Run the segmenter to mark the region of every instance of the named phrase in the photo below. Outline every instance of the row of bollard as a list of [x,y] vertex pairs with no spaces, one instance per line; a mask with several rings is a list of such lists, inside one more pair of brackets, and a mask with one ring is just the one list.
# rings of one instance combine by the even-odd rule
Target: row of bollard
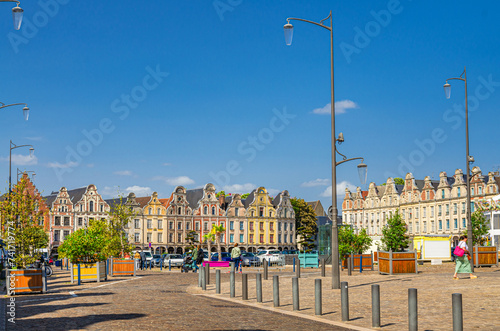
[[[409,331],[414,331],[418,330],[418,309],[417,288],[410,288],[408,291],[408,315]],[[452,299],[453,331],[463,331],[462,294],[458,293],[453,293]],[[380,286],[374,283],[371,287],[372,315],[372,327],[377,328],[381,328],[380,297]],[[341,282],[341,311],[342,321],[349,321],[349,305],[348,282]],[[315,315],[322,315],[322,279],[315,279]],[[300,271],[297,276],[292,278],[292,289],[293,311],[300,311],[299,284]],[[279,275],[273,275],[273,303],[274,307],[280,307],[279,286]],[[200,267],[199,282],[198,286],[205,290],[208,283],[209,273],[209,267]],[[262,303],[262,273],[256,273],[256,290],[257,302]],[[235,298],[235,276],[234,263],[231,261],[230,282],[230,297]],[[242,274],[242,300],[248,300],[248,274]],[[221,281],[220,270],[216,270],[216,293],[221,294]],[[265,267],[264,279],[267,279],[267,273]]]

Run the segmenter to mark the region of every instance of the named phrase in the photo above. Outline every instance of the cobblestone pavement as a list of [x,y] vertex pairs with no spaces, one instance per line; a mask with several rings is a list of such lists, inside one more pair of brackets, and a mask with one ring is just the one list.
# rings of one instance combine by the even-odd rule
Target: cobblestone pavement
[[[464,330],[500,330],[500,267],[476,268],[477,279],[470,280],[467,275],[459,275],[460,280],[452,280],[455,263],[446,263],[442,265],[427,265],[419,266],[419,274],[391,275],[379,275],[377,271],[353,272],[352,276],[348,276],[346,271],[342,271],[341,280],[348,282],[349,286],[350,325],[371,328],[371,284],[380,284],[381,308],[381,322],[383,330],[408,330],[408,288],[418,288],[418,325],[421,330],[452,330],[452,293],[462,293]],[[267,281],[263,280],[263,303],[258,305],[273,307],[272,288],[272,275],[280,275],[280,310],[293,311],[292,290],[292,279],[294,275],[289,269],[281,272],[270,273]],[[314,279],[321,278],[318,269],[309,269],[302,271],[299,283],[300,293],[300,314],[314,316]],[[331,290],[331,274],[327,270],[327,277],[322,278],[323,304],[323,319],[341,322],[340,290]],[[249,272],[248,281],[249,303],[256,303],[255,275]],[[193,293],[204,293],[215,297],[215,274],[211,275],[211,285],[207,287],[207,291],[203,291],[195,285],[188,290]],[[219,296],[229,298],[229,275],[223,272],[221,286],[222,292]],[[241,274],[236,274],[236,297],[235,302],[242,302]]]
[[282,314],[223,300],[187,293],[185,289],[198,282],[198,273],[181,274],[178,269],[170,272],[165,270],[161,272],[157,271],[138,272],[138,277],[113,278],[100,284],[94,283],[85,283],[80,286],[69,283],[69,272],[56,270],[54,276],[49,279],[49,293],[44,295],[16,295],[16,325],[7,322],[7,330],[172,330],[348,330],[308,319],[306,319]]

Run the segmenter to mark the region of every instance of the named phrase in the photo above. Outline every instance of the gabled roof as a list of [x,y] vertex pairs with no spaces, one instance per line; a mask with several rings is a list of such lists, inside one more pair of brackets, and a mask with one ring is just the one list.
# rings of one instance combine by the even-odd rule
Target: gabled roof
[[171,200],[173,199],[173,195],[171,195],[171,197],[164,199],[158,199],[161,204],[166,208],[168,208],[170,205]]
[[251,203],[253,202],[255,195],[256,189],[254,189],[249,195],[246,199],[242,199],[242,202],[245,207],[246,210],[250,204]]
[[196,189],[186,190],[186,198],[188,202],[189,206],[193,210],[198,208],[198,202],[202,199],[203,195],[203,188],[200,188]]
[[[81,200],[83,196],[87,190],[87,187],[81,187],[83,188],[79,188],[71,190],[67,190],[67,192],[70,198],[70,201],[74,204]],[[60,192],[61,191],[52,191],[50,195],[43,197],[48,207],[51,208],[54,201],[56,200],[57,196]]]
[[142,209],[143,208],[151,201],[151,196],[146,196],[148,197],[138,197],[137,196],[136,201]]

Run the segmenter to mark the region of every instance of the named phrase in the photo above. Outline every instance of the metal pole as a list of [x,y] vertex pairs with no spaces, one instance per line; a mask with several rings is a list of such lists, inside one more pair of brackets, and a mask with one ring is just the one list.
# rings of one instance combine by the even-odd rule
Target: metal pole
[[257,275],[256,273],[256,290],[257,302],[258,302],[262,303],[262,274],[258,273]]
[[458,293],[453,293],[452,296],[452,305],[453,327],[453,331],[463,331],[463,322],[462,301],[462,294]]
[[322,280],[320,279],[315,279],[315,315],[322,315]]
[[274,307],[279,307],[280,303],[279,296],[279,277],[280,276],[276,275],[274,276],[273,277],[273,299]]
[[[42,293],[46,293],[47,291],[47,276],[46,271],[44,266],[42,264],[42,282],[43,284],[42,289]],[[10,284],[6,285],[9,286],[10,286]]]
[[361,253],[360,256],[360,273],[362,273],[363,267],[363,263],[362,265],[363,261],[363,257]]
[[[471,203],[470,180],[470,173],[469,150],[469,138],[468,115],[468,98],[467,85],[466,68],[464,65],[464,72],[465,94],[465,115],[466,137],[466,165],[467,173],[466,177],[467,185],[467,204],[466,208],[467,226],[467,230],[468,238],[467,243],[469,248],[473,248],[474,243],[473,242],[473,237],[471,215]],[[474,266],[472,262],[471,267],[471,271],[474,272]]]
[[325,263],[326,259],[324,258],[322,258],[321,265],[321,277],[325,277],[326,273],[326,268]]
[[220,294],[221,292],[221,279],[220,281],[221,272],[220,270],[216,270],[216,294]]
[[78,279],[78,285],[81,285],[81,266],[79,262],[78,264],[78,275],[77,273]]
[[202,290],[206,290],[206,275],[205,268],[207,267],[203,267],[204,271],[203,269],[202,276]]
[[66,259],[66,265],[67,269],[65,270],[68,270],[69,266],[69,262],[67,258]]
[[294,256],[293,261],[293,272],[295,273],[296,264],[296,260]]
[[341,282],[341,307],[342,321],[349,321],[349,307],[348,288],[348,282]]
[[229,271],[234,272],[235,272],[235,262],[230,262],[231,270]]
[[202,265],[199,269],[198,278],[198,287],[202,287],[202,277],[203,271],[203,267]]
[[263,259],[263,264],[264,264],[263,268],[264,272],[264,280],[268,280],[268,267],[266,259]]
[[248,274],[246,273],[244,274],[242,274],[242,299],[244,300],[248,300]]
[[293,303],[293,309],[294,311],[298,311],[299,309],[299,279],[298,277],[294,277],[293,279],[292,277],[292,285]]
[[235,297],[235,273],[236,272],[232,271],[230,273],[230,297],[233,298]]
[[169,271],[171,271],[171,261],[169,258]]
[[[296,268],[295,272],[296,270],[296,277],[300,278],[300,258],[299,257],[296,261],[297,263]],[[305,257],[304,258],[305,260]]]
[[206,265],[206,282],[208,286],[210,283],[210,265],[208,262]]
[[351,258],[349,255],[347,258],[347,264],[348,276],[351,276],[352,274],[352,263]]
[[380,326],[380,286],[377,284],[371,286],[372,307],[372,327],[376,327],[379,328]]
[[412,288],[408,289],[408,295],[409,323],[409,331],[417,331],[418,329],[418,314],[417,289],[415,288]]

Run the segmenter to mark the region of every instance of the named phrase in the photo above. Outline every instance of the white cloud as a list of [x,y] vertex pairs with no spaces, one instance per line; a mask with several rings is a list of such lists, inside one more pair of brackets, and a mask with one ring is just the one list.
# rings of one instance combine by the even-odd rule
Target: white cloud
[[150,187],[143,187],[135,185],[134,186],[128,187],[124,190],[127,194],[131,192],[135,193],[136,196],[148,196],[152,194],[152,191]]
[[[353,101],[349,100],[345,99],[347,100],[343,100],[335,102],[335,113],[338,114],[342,114],[346,113],[347,109],[354,109],[359,108],[357,104]],[[317,114],[327,115],[331,114],[331,103],[328,103],[328,104],[321,108],[317,108],[312,111],[312,113]]]
[[[29,155],[13,154],[12,153],[11,160],[12,164],[15,165],[22,165],[20,166],[29,165],[34,165],[38,164],[38,160],[36,156],[30,157]],[[6,158],[2,158],[2,160],[9,161],[9,157],[4,157]]]
[[34,136],[36,137],[25,137],[25,139],[34,141],[38,141],[42,140],[43,137],[39,136]]
[[[344,196],[346,187],[350,189],[352,191],[351,192],[356,190],[356,186],[347,181],[341,181],[343,182],[337,183],[337,197],[342,196]],[[332,187],[331,185],[325,189],[320,195],[320,196],[325,197],[331,197],[332,195]]]
[[195,183],[195,181],[187,176],[169,177],[160,176],[156,176],[152,178],[152,180],[163,181],[167,184],[169,185],[176,186],[181,186],[193,184]]
[[127,176],[132,176],[133,174],[133,172],[129,170],[124,170],[122,171],[117,171],[113,172],[114,175]]
[[227,193],[239,193],[243,194],[245,193],[249,193],[254,189],[257,187],[257,186],[251,183],[248,183],[244,184],[239,184],[227,185],[223,187],[223,190]]
[[70,168],[78,166],[78,163],[76,162],[70,162],[63,164],[62,164],[58,162],[49,162],[47,165],[47,167],[52,168],[62,168],[60,169]]
[[308,187],[323,186],[327,186],[327,185],[332,182],[328,179],[321,179],[319,178],[317,179],[302,183],[301,186],[304,187]]

